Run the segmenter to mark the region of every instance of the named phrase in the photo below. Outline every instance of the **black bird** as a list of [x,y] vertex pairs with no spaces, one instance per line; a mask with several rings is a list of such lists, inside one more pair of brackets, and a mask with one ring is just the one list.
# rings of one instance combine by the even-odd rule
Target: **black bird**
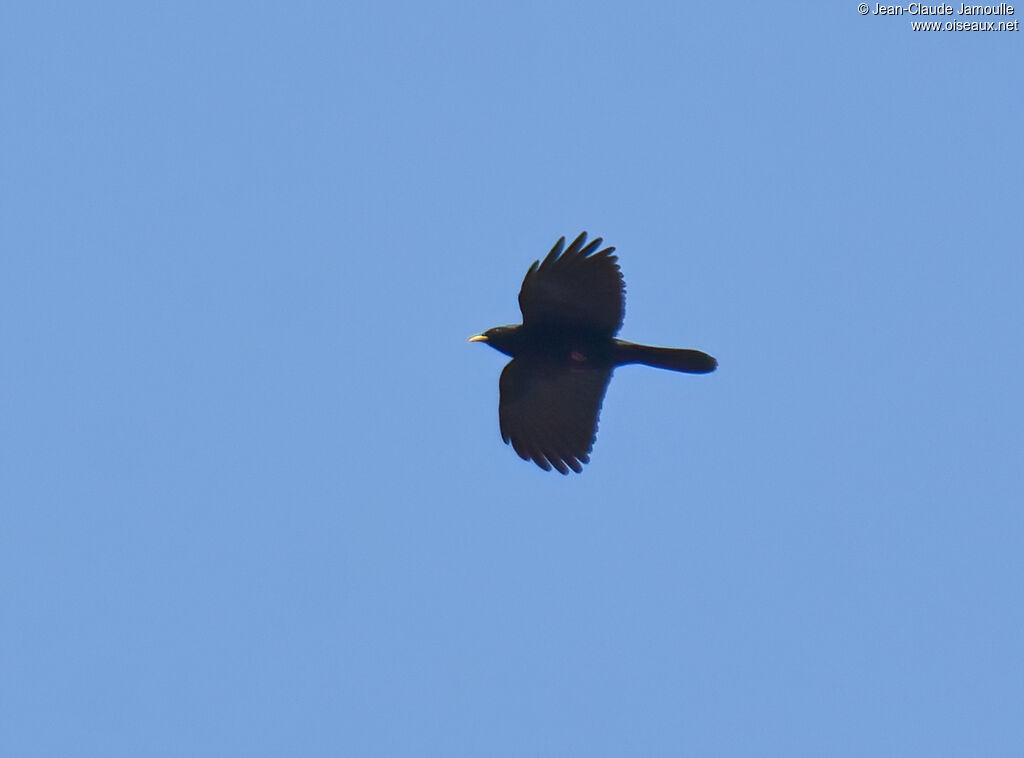
[[543,261],[535,261],[526,274],[519,296],[523,324],[497,327],[470,338],[469,342],[484,342],[513,359],[505,366],[500,379],[499,423],[503,441],[510,443],[521,458],[532,461],[548,472],[553,467],[561,473],[581,472],[594,443],[602,400],[615,367],[635,363],[698,375],[716,370],[717,360],[697,350],[660,348],[631,343],[614,338],[623,322],[625,286],[613,247],[600,249],[601,237],[586,244],[587,235],[584,231],[565,250],[565,237],[560,238]]

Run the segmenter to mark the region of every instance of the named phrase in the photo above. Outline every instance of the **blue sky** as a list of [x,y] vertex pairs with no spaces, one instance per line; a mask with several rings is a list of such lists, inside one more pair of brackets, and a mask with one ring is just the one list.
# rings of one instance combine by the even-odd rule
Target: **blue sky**
[[[0,436],[0,753],[13,756],[566,756],[1011,756],[1024,744],[1022,352],[1021,33],[912,32],[909,17],[859,16],[855,2],[727,5],[306,3],[30,4],[5,9],[1,28]],[[722,364],[710,377],[622,367],[608,390],[592,462],[581,476],[561,477],[520,461],[497,434],[497,380],[505,358],[465,337],[519,319],[516,297],[524,271],[558,238],[585,230],[617,246],[628,289],[625,339],[707,350]]]

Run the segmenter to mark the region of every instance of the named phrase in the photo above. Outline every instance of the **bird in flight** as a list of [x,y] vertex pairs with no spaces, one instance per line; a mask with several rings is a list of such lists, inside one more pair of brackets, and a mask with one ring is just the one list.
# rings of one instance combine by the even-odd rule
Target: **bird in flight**
[[470,338],[469,342],[483,342],[512,358],[500,376],[499,424],[502,437],[525,460],[531,460],[542,469],[581,473],[593,447],[602,400],[615,367],[635,363],[686,373],[703,374],[716,370],[716,359],[698,350],[658,348],[615,339],[624,318],[625,284],[612,246],[600,250],[601,237],[586,244],[587,234],[583,232],[565,249],[565,238],[561,237],[542,261],[535,261],[525,275],[519,296],[523,324],[495,327]]

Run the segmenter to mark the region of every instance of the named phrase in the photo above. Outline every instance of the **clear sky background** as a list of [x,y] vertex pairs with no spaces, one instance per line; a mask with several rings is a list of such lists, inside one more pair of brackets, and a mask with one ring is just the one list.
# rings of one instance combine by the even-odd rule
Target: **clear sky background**
[[[1019,756],[1024,742],[1024,416],[1021,409],[1023,32],[912,32],[909,18],[864,17],[844,3],[636,3],[26,3],[5,8],[0,26],[0,354],[0,590],[0,753],[6,756]],[[487,327],[519,321],[516,297],[525,269],[559,237],[585,230],[617,246],[629,292],[623,338],[708,351],[721,361],[718,373],[699,377],[625,366],[610,384],[592,462],[579,477],[542,472],[501,443],[496,418],[501,354],[464,340]]]

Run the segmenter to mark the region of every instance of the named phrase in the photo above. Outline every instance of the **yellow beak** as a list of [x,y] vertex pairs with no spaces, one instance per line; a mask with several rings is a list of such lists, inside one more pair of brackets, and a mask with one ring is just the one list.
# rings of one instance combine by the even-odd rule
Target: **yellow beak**
[[488,338],[484,335],[477,335],[469,338],[467,342],[487,342]]

